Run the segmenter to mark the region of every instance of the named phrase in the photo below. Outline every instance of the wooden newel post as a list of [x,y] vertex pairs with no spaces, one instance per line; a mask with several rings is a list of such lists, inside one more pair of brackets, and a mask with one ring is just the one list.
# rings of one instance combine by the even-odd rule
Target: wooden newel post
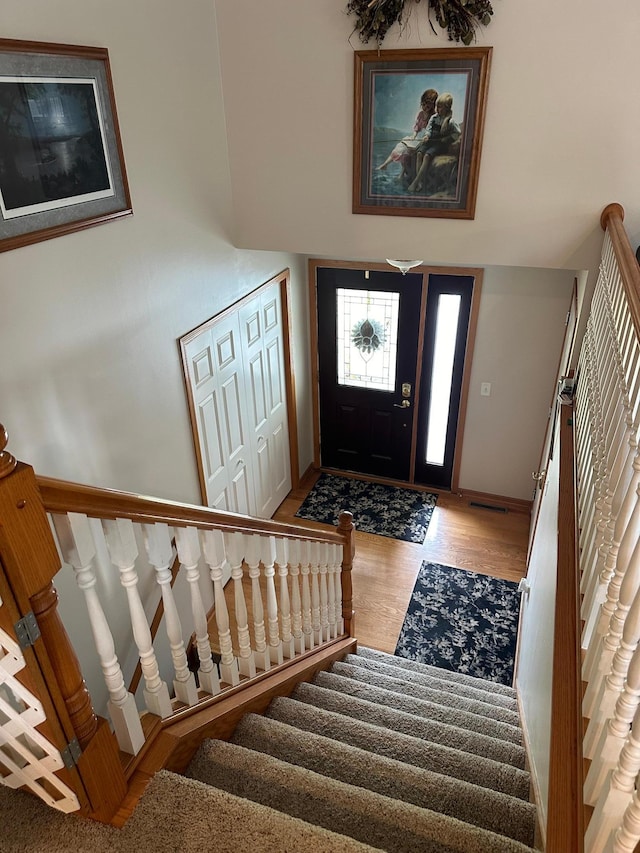
[[100,790],[100,785],[93,782],[87,766],[96,749],[111,751],[108,743],[111,737],[106,721],[98,721],[74,650],[58,611],[58,597],[52,581],[61,565],[33,468],[16,460],[6,449],[8,438],[6,430],[0,424],[0,567],[3,571],[21,617],[34,613],[41,636],[33,642],[33,652],[67,741],[77,740],[83,752],[78,765],[91,805],[90,813],[102,820],[117,808],[114,793],[122,799],[125,790],[124,781],[105,780],[110,790]]
[[58,611],[58,594],[52,582],[47,587],[31,597],[31,605],[63,697],[76,736],[81,748],[85,749],[97,731],[98,720],[93,708],[91,697],[86,686],[75,651],[72,646]]
[[97,720],[75,653],[57,610],[57,595],[51,580],[60,568],[60,562],[32,468],[16,461],[12,455],[5,450],[8,439],[7,431],[0,424],[0,557],[22,616],[33,611],[39,626],[44,644],[77,738],[83,748],[97,731]]
[[16,459],[5,449],[8,443],[8,433],[2,424],[0,424],[0,479],[1,479],[9,475],[15,468],[17,463]]
[[342,595],[342,616],[344,620],[345,632],[348,636],[354,636],[355,628],[355,614],[353,610],[352,593],[352,579],[351,575],[355,550],[355,527],[352,513],[343,510],[339,515],[338,532],[345,536],[347,540],[343,547],[343,556],[341,577]]

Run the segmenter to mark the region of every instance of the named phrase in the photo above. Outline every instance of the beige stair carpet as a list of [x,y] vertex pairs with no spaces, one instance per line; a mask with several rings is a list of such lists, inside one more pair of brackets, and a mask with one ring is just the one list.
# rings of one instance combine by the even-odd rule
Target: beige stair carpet
[[363,689],[363,694],[370,698],[364,699],[320,686],[320,684],[334,685],[339,677],[326,673],[320,673],[313,684],[300,683],[292,694],[292,698],[316,707],[358,719],[401,733],[417,737],[498,761],[523,769],[525,761],[525,749],[514,743],[468,730],[409,712],[388,706],[380,701],[380,691]]
[[429,809],[515,839],[529,845],[533,844],[535,824],[535,809],[533,805],[520,799],[435,772],[410,765],[295,728],[266,717],[255,715],[246,715],[234,733],[233,742],[246,748],[266,753],[276,758],[352,785],[364,787],[379,794]]
[[58,812],[31,795],[0,787],[0,853],[206,853],[211,850],[217,853],[285,853],[370,853],[374,849],[349,837],[341,836],[256,803],[235,797],[226,792],[163,770],[155,776],[127,824],[119,829]]
[[518,842],[436,812],[381,795],[364,788],[352,786],[232,743],[211,740],[202,745],[188,772],[206,783],[294,816],[304,816],[305,820],[341,834],[347,834],[374,847],[393,853],[528,853],[530,848]]

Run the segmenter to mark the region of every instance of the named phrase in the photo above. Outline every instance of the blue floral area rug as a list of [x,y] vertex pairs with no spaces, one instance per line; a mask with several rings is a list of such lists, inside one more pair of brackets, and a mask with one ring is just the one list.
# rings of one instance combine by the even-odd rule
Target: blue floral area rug
[[424,540],[438,495],[327,474],[322,474],[296,513],[298,517],[337,526],[339,513],[346,510],[353,514],[356,528],[360,531],[421,544]]
[[516,583],[435,563],[423,562],[418,575],[395,652],[397,656],[512,686],[520,604],[520,595]]

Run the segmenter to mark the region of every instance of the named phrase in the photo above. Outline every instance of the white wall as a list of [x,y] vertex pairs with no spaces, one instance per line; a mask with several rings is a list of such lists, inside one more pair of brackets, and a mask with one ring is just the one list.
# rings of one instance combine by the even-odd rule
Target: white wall
[[[636,191],[640,181],[637,140],[640,136],[640,113],[635,107],[638,73],[637,46],[640,39],[640,6],[636,0],[618,0],[610,10],[596,0],[538,0],[534,5],[499,1],[490,26],[477,32],[477,44],[494,46],[475,221],[352,214],[353,50],[376,48],[349,37],[354,19],[345,14],[346,0],[217,0],[238,246],[281,249],[347,259],[422,258],[432,263],[523,266],[580,269],[595,265],[602,237],[598,220],[603,207],[612,200],[624,204],[634,247],[640,239],[640,209]],[[433,34],[425,20],[427,3],[415,4],[408,26],[401,35],[395,27],[384,41],[383,48],[449,48],[446,33]]]
[[[4,37],[108,46],[134,213],[132,217],[0,255],[2,310],[0,342],[0,420],[8,428],[12,453],[35,466],[37,473],[200,503],[200,498],[178,348],[176,339],[281,270],[291,266],[296,338],[297,375],[303,384],[308,371],[305,266],[301,258],[279,253],[238,251],[230,243],[232,207],[213,3],[209,0],[191,0],[188,12],[168,0],[84,1],[5,0],[0,9],[0,27]],[[300,442],[302,471],[311,460],[308,400],[301,394]]]
[[[543,270],[501,267],[489,267],[485,270],[472,369],[460,474],[460,488],[530,500],[535,486],[530,474],[538,467],[557,370],[574,280],[573,272],[559,270]],[[491,382],[491,396],[480,396],[480,383]]]
[[[523,596],[518,653],[516,684],[521,704],[522,716],[537,804],[540,810],[539,821],[541,826],[546,827],[549,780],[550,721],[553,666],[555,602],[556,592],[559,475],[559,454],[557,450],[548,467],[544,493],[541,503],[535,541],[530,560],[528,577],[531,587],[530,597]],[[559,442],[559,429],[556,429],[555,448]]]
[[[5,0],[0,7],[2,37],[103,46],[109,51],[134,216],[0,255],[0,420],[10,432],[9,450],[41,474],[200,504],[200,495],[177,338],[287,267],[291,267],[296,371],[300,383],[299,444],[302,471],[312,459],[309,393],[306,268],[303,258],[290,254],[236,250],[229,240],[233,215],[213,3],[209,0],[190,0],[188,9],[167,0],[83,0]],[[83,602],[79,602],[72,571],[67,568],[56,576],[62,611],[99,710],[106,693],[96,669]],[[115,572],[98,580],[125,664],[128,636],[125,597]],[[144,587],[153,606],[153,582]]]

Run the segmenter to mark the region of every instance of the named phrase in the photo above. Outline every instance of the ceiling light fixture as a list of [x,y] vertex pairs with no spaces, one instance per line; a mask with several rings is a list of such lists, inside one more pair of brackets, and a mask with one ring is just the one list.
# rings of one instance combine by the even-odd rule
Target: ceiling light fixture
[[404,275],[411,269],[418,266],[424,262],[421,260],[391,259],[386,258],[387,263],[396,268]]

